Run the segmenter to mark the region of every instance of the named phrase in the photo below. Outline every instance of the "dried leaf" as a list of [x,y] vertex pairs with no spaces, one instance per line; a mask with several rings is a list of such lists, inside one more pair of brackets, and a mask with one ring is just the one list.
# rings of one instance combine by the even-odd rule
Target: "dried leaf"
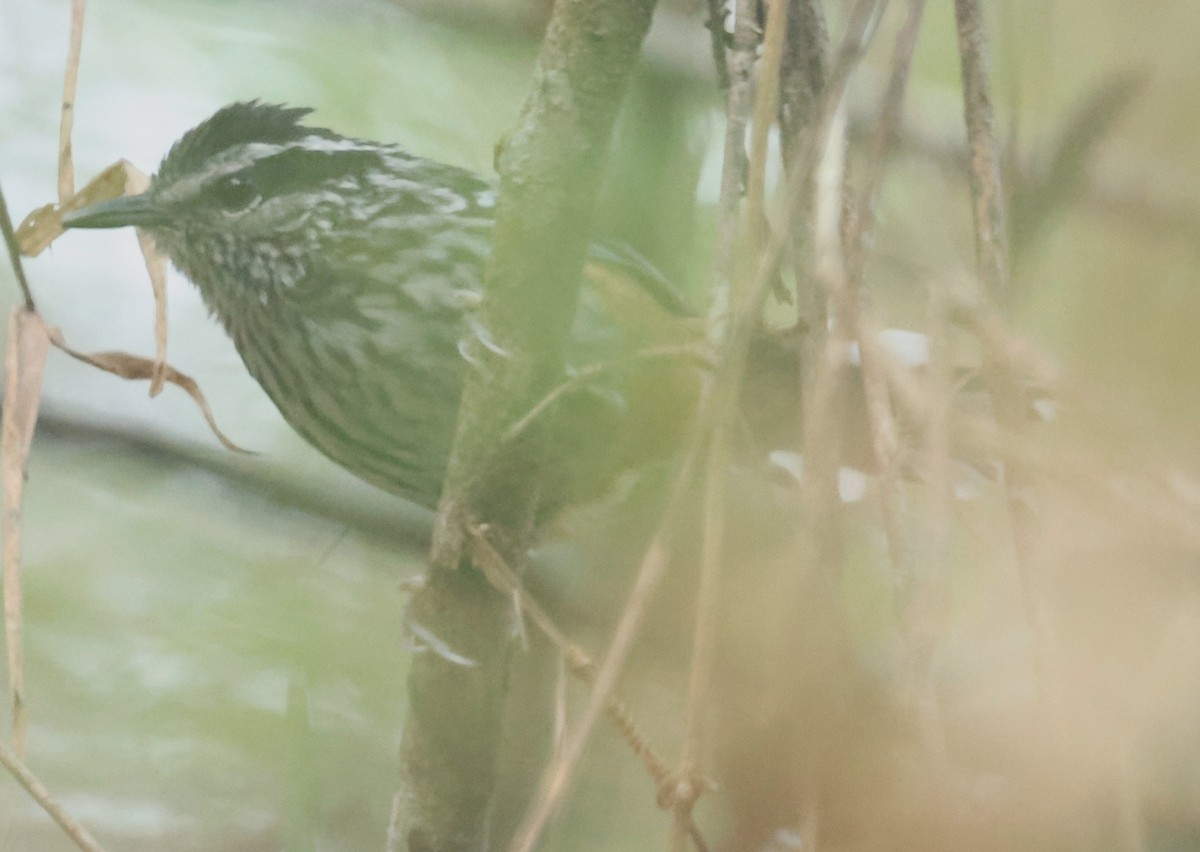
[[[58,328],[53,328],[48,330],[50,342],[57,348],[80,361],[128,380],[150,380],[155,374],[156,364],[154,360],[121,352],[82,353],[67,346]],[[218,427],[206,400],[196,381],[189,376],[165,364],[164,380],[181,388],[194,400],[214,435],[229,450],[250,455],[254,453],[238,446],[225,436]]]
[[[38,208],[27,215],[15,235],[22,254],[35,257],[63,233],[62,218],[65,213],[96,203],[125,195],[137,195],[147,190],[150,178],[126,160],[121,160],[106,169],[78,193],[59,206],[51,204]],[[156,251],[151,237],[139,228],[137,235],[153,291],[155,304],[155,339],[156,351],[149,392],[151,397],[157,397],[167,381],[166,351],[167,347],[167,313],[165,261]]]
[[129,191],[131,175],[142,174],[126,160],[121,160],[107,168],[77,193],[61,205],[49,204],[36,209],[26,216],[16,231],[17,242],[23,255],[31,257],[38,255],[63,233],[62,218],[65,213],[96,203],[118,197]]
[[27,723],[23,697],[24,676],[22,642],[21,513],[27,462],[41,397],[45,363],[49,340],[47,328],[39,315],[22,307],[14,308],[10,316],[5,360],[6,380],[0,439],[0,477],[3,483],[3,507],[4,613],[11,703],[13,708],[13,745],[18,754],[23,754],[25,730]]

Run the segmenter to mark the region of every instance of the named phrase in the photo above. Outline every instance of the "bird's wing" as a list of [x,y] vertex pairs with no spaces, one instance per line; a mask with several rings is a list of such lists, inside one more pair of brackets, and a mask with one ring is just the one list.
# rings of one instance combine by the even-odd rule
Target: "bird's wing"
[[647,258],[625,243],[593,242],[589,247],[586,263],[590,265],[595,264],[610,270],[625,273],[635,280],[658,305],[674,315],[681,317],[694,316],[694,312],[675,286]]

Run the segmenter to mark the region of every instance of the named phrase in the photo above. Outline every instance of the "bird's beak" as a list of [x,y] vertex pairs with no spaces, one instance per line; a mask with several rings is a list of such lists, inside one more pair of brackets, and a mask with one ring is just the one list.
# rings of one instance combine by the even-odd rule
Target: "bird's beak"
[[121,197],[101,202],[67,213],[63,216],[62,223],[65,228],[102,229],[130,226],[151,227],[163,221],[162,213],[148,193],[143,193],[138,195]]

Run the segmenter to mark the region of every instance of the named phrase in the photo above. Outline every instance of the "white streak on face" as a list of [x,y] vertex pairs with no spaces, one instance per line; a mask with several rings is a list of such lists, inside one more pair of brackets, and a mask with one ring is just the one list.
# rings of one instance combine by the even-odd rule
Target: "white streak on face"
[[213,182],[243,170],[257,162],[292,150],[326,152],[377,151],[377,146],[366,144],[350,139],[330,139],[313,135],[287,144],[267,143],[251,143],[234,146],[209,158],[201,172],[181,179],[163,189],[158,197],[166,204],[184,201],[193,197]]
[[168,204],[184,202],[200,193],[204,188],[213,182],[242,170],[259,160],[279,153],[289,146],[261,143],[252,143],[233,147],[209,159],[202,171],[178,180],[159,191],[158,199],[162,202]]
[[289,144],[286,148],[323,152],[341,152],[378,151],[378,144],[365,143],[349,138],[328,138],[321,136],[313,135]]

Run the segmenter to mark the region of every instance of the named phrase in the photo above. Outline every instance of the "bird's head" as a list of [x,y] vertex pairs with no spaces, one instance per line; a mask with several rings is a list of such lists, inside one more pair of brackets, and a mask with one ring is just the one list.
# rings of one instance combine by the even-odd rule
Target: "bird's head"
[[341,136],[329,130],[304,126],[300,121],[312,110],[252,102],[230,104],[181,137],[169,151],[146,192],[103,202],[65,214],[65,228],[112,228],[133,225],[149,231],[170,255],[179,240],[222,234],[244,239],[280,237],[320,225],[322,205],[346,204],[363,185],[364,176],[379,168],[382,151],[378,145]]

